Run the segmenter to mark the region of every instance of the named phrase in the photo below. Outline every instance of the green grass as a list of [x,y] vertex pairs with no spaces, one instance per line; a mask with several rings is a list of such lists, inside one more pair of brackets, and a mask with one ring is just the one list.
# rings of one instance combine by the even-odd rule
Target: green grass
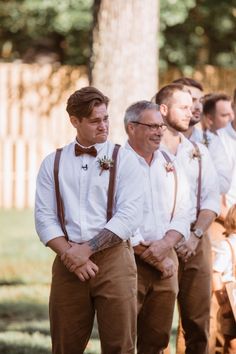
[[[31,210],[19,211],[14,210],[6,211],[0,210],[0,217],[1,232],[0,245],[0,354],[47,354],[51,353],[51,345],[49,329],[48,312],[48,302],[51,272],[51,267],[54,256],[52,252],[41,244],[34,230],[33,212]],[[100,352],[99,339],[92,339],[89,343],[86,352],[88,354],[97,354]]]
[[[51,266],[54,256],[51,250],[44,247],[40,242],[34,230],[33,212],[30,210],[21,211],[11,210],[8,211],[0,210],[0,223],[1,227],[0,250],[0,354],[51,354],[51,348],[48,315],[48,300],[50,284],[51,270]],[[96,337],[96,330],[94,330],[92,338],[89,342],[86,350],[86,354],[100,354],[100,349],[99,341]],[[174,345],[174,337],[172,337],[171,354],[175,354]],[[176,325],[173,329],[173,334],[175,333]]]

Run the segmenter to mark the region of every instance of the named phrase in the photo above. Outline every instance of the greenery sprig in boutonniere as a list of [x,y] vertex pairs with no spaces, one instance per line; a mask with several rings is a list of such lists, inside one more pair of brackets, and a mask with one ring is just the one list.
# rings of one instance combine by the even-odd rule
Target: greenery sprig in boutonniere
[[199,150],[195,148],[190,152],[190,158],[192,159],[196,159],[200,160],[201,158],[201,154]]
[[108,158],[105,156],[102,158],[98,158],[98,160],[97,161],[100,167],[100,174],[98,175],[101,175],[104,170],[110,170],[111,167],[113,167],[114,162],[113,160]]
[[208,148],[210,144],[211,140],[212,139],[208,136],[206,131],[204,131],[203,134],[202,144],[203,144]]
[[167,173],[175,171],[174,170],[174,166],[172,162],[168,162],[164,164],[165,168]]

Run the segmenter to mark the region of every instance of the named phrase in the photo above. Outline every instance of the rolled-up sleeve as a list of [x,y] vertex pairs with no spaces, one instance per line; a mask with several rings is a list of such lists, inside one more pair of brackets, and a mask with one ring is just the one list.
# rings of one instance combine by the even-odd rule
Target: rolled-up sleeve
[[50,240],[64,235],[57,217],[57,208],[56,203],[54,182],[53,173],[53,163],[55,154],[50,154],[42,163],[38,175],[36,185],[35,210],[35,224],[36,230],[40,239],[45,246]]
[[215,137],[211,142],[209,146],[209,151],[219,179],[219,185],[220,193],[223,194],[227,193],[230,187],[232,176],[230,165],[226,152],[222,143],[219,137],[215,135]]
[[137,229],[142,221],[143,215],[143,194],[144,196],[143,187],[143,175],[142,170],[136,157],[131,151],[123,149],[121,150],[119,156],[116,183],[115,201],[114,210],[114,215],[106,225],[105,228],[110,230],[124,240],[130,239]]
[[169,229],[174,230],[178,232],[183,235],[183,236],[186,240],[189,238],[190,234],[190,218],[191,204],[189,203],[190,187],[187,178],[182,170],[180,170],[180,167],[176,166],[178,183],[177,184],[177,194],[175,210],[174,214],[169,226]]
[[200,149],[202,158],[202,173],[201,186],[201,190],[200,209],[203,210],[207,209],[212,211],[219,215],[220,211],[220,200],[219,181],[216,170],[213,163],[210,155],[208,150],[202,144],[198,144]]

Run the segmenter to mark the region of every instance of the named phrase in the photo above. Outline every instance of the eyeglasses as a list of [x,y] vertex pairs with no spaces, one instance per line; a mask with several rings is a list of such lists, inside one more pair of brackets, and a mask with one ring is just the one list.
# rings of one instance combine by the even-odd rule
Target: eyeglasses
[[160,130],[165,131],[167,127],[168,126],[164,123],[158,124],[148,124],[135,121],[131,121],[131,123],[132,123],[145,126],[149,128],[151,132],[152,131],[155,131],[159,129],[162,129]]

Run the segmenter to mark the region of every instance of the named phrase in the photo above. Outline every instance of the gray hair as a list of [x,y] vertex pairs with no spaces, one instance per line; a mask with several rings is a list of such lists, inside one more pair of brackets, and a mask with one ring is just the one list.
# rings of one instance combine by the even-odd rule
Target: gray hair
[[159,111],[159,105],[149,101],[143,100],[135,103],[128,107],[125,112],[124,121],[125,129],[127,130],[128,123],[133,122],[139,122],[142,117],[143,112],[147,110],[154,110]]

